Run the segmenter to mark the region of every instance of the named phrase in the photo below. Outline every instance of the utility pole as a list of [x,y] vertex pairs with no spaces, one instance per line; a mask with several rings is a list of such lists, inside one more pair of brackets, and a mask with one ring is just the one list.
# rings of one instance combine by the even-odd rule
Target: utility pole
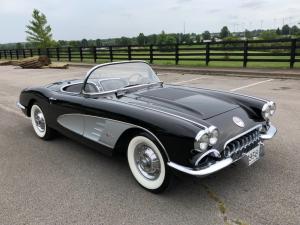
[[183,25],[184,31],[183,33],[185,34],[186,30],[186,24],[184,20],[184,27]]

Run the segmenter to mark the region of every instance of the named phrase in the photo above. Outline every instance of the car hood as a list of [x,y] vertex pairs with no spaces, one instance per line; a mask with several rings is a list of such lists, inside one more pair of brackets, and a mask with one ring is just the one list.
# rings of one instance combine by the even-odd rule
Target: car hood
[[125,101],[129,104],[133,104],[137,105],[150,107],[156,109],[175,114],[179,116],[184,116],[190,119],[199,120],[205,120],[235,109],[240,107],[236,104],[228,99],[221,98],[223,99],[218,98],[211,93],[206,92],[202,90],[197,91],[189,89],[184,87],[172,86],[165,86],[162,88],[158,88],[136,92],[128,95],[124,96],[123,101]]

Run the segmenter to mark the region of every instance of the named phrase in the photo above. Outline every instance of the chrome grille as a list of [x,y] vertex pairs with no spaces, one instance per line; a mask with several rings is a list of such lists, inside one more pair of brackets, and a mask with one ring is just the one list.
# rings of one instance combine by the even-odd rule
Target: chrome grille
[[260,133],[258,129],[255,129],[244,135],[232,141],[226,145],[224,150],[223,153],[226,158],[230,157],[234,159],[235,160],[241,158],[243,154],[248,152],[250,150],[257,146],[260,142]]

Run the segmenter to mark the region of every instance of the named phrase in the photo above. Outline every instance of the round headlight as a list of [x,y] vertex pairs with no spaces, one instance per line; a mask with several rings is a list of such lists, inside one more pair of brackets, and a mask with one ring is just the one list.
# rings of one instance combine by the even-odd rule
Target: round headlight
[[265,104],[264,103],[262,110],[262,115],[265,120],[269,120],[271,116],[273,116],[275,112],[276,108],[276,104],[273,102],[269,102]]
[[275,113],[276,109],[276,104],[274,102],[270,102],[270,114],[272,117]]
[[208,148],[209,142],[209,135],[206,133],[202,135],[199,141],[199,144],[200,150],[204,151]]
[[209,144],[211,145],[215,145],[217,143],[218,139],[219,133],[217,129],[213,129],[210,133]]
[[209,134],[209,145],[215,145],[217,143],[219,134],[218,130],[215,126],[211,126],[208,128]]

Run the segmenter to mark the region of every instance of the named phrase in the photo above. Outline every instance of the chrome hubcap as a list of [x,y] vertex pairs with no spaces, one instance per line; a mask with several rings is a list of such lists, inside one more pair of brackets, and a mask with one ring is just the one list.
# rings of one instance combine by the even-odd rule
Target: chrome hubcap
[[158,178],[159,177],[161,168],[160,167],[160,161],[158,157],[151,147],[148,146],[144,144],[140,144],[135,148],[134,155],[136,165],[140,173],[146,178],[150,180],[154,180]]
[[34,114],[34,121],[36,126],[40,132],[44,132],[45,130],[46,125],[44,116],[41,110],[39,109],[35,109]]

